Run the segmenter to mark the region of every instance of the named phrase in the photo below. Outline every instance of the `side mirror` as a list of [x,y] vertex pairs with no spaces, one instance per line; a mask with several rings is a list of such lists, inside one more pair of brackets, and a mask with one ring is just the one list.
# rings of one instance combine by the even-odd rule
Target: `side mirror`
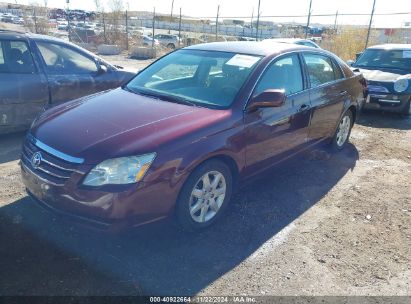
[[103,74],[107,72],[108,70],[107,66],[103,65],[105,64],[100,64],[99,67],[98,74]]
[[248,105],[247,110],[250,111],[255,110],[259,108],[274,107],[279,107],[283,105],[284,105],[286,97],[285,92],[284,90],[269,89],[264,91],[256,96],[252,97]]
[[351,68],[355,62],[354,60],[348,60],[346,61],[347,65],[349,65]]

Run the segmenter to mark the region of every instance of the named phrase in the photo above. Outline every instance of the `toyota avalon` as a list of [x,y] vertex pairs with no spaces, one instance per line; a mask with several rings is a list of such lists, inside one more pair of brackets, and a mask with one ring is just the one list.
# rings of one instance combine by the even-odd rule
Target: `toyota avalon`
[[187,47],[168,54],[147,67],[123,87],[72,101],[46,111],[36,119],[28,133],[23,149],[21,163],[23,181],[31,197],[42,206],[80,221],[106,228],[144,225],[173,215],[185,229],[195,230],[207,227],[223,216],[230,203],[233,192],[239,183],[288,158],[319,143],[329,143],[337,150],[343,149],[349,138],[350,132],[364,99],[365,82],[361,74],[354,74],[342,60],[327,51],[297,45],[268,42],[220,42]]

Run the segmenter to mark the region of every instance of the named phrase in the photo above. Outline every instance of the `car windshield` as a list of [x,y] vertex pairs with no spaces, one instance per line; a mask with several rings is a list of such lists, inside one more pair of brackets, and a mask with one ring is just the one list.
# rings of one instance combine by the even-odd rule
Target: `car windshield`
[[133,92],[152,96],[174,102],[183,102],[195,105],[221,109],[229,107],[250,74],[261,58],[260,56],[245,55],[227,52],[192,50],[179,50],[168,55],[159,60],[138,74],[125,88],[126,89]]
[[361,55],[355,64],[356,67],[383,68],[392,69],[411,70],[411,50],[392,50],[372,49],[368,49]]

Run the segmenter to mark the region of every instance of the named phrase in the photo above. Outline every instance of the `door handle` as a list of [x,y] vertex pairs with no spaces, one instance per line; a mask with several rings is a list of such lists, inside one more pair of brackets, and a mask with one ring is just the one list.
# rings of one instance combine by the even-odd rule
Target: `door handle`
[[340,91],[339,94],[341,96],[346,96],[344,95],[348,94],[348,92],[344,90],[342,91]]
[[299,112],[303,112],[309,109],[310,109],[310,105],[304,104],[302,105],[301,105],[298,111]]

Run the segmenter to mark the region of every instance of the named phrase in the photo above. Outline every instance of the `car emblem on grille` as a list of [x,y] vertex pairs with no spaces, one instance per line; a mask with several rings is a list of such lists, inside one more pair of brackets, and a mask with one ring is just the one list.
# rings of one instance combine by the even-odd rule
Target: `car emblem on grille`
[[35,152],[32,157],[31,159],[31,163],[33,167],[33,168],[37,169],[40,165],[42,160],[42,154],[39,152]]

